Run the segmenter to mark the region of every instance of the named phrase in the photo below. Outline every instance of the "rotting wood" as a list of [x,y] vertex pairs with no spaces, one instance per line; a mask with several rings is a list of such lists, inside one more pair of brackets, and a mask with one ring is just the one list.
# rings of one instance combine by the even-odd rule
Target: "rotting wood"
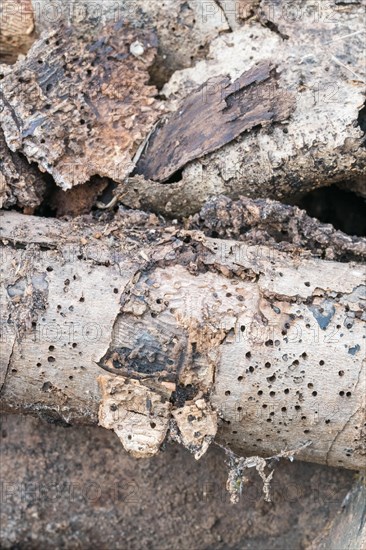
[[[245,455],[271,456],[285,450],[296,449],[312,441],[296,455],[303,460],[356,469],[365,466],[365,363],[364,359],[365,265],[350,263],[346,264],[312,258],[299,249],[298,254],[287,254],[273,248],[205,237],[202,233],[161,225],[152,219],[152,225],[133,228],[127,215],[108,224],[87,222],[87,217],[65,222],[4,212],[0,218],[4,274],[1,290],[2,308],[2,365],[1,410],[36,413],[60,422],[97,424],[99,408],[110,403],[112,392],[104,402],[97,380],[129,384],[145,394],[145,407],[148,448],[141,441],[141,431],[134,434],[133,414],[141,413],[142,397],[131,409],[123,396],[116,404],[115,419],[106,423],[138,446],[138,454],[151,454],[150,440],[156,440],[153,401],[150,394],[165,395],[170,405],[155,415],[176,439],[180,439],[196,456],[201,456],[214,436],[214,418],[218,418],[216,440],[225,446]],[[203,429],[191,429],[198,408]],[[103,370],[111,357],[115,374]]]
[[85,34],[94,33],[103,27],[106,23],[120,20],[137,22],[146,29],[153,29],[157,36],[159,45],[156,57],[150,70],[153,81],[159,89],[168,80],[175,70],[191,66],[192,62],[204,58],[207,52],[209,43],[221,33],[229,31],[229,26],[222,11],[215,0],[188,0],[166,0],[162,3],[158,0],[134,0],[133,2],[124,0],[98,0],[91,2],[87,0],[70,0],[66,3],[61,2],[54,6],[49,4],[49,0],[35,0],[35,20],[37,32],[41,34],[45,31],[49,31],[62,24],[75,27]]
[[324,259],[344,262],[353,261],[366,262],[366,238],[346,234],[336,229],[330,224],[325,224],[307,214],[305,210],[268,199],[253,199],[242,197],[236,201],[224,196],[220,196],[208,201],[200,211],[185,222],[186,229],[199,229],[209,236],[214,236],[224,239],[228,238],[256,245],[261,244],[273,246],[288,253],[297,254],[300,249],[307,250],[314,256]]
[[257,126],[266,126],[272,123],[286,120],[294,109],[295,99],[291,94],[278,87],[276,80],[276,70],[270,63],[264,62],[244,73],[232,83],[229,77],[216,77],[215,82],[211,81],[205,83],[182,101],[173,115],[156,129],[150,137],[144,152],[137,163],[135,172],[155,181],[163,182],[191,161],[216,150],[233,140],[245,131]]
[[81,36],[77,29],[66,27],[51,31],[35,42],[25,59],[19,60],[10,70],[4,71],[0,96],[1,122],[7,144],[11,151],[23,153],[28,161],[37,163],[40,170],[51,174],[57,184],[65,190],[75,185],[87,182],[93,175],[105,176],[121,182],[134,168],[134,154],[163,110],[162,103],[155,99],[156,88],[148,84],[149,76],[148,69],[156,54],[157,40],[151,30],[135,29],[121,22],[105,27],[96,35]]
[[[190,162],[169,185],[135,176],[119,186],[117,193],[124,205],[152,209],[156,212],[174,217],[187,216],[198,211],[209,198],[221,193],[237,199],[240,195],[285,200],[316,188],[339,182],[363,196],[365,192],[364,178],[366,162],[365,133],[365,89],[366,75],[363,60],[363,32],[365,12],[361,4],[338,5],[334,0],[323,6],[317,5],[320,11],[315,13],[313,4],[308,6],[299,0],[291,3],[290,15],[286,3],[261,2],[267,19],[261,18],[262,24],[252,21],[231,33],[222,35],[213,41],[206,59],[189,68],[174,73],[162,92],[170,109],[176,109],[180,103],[191,91],[221,74],[227,74],[234,80],[247,70],[266,59],[278,67],[278,86],[296,95],[296,108],[285,124],[278,124],[265,128],[253,129],[216,151]],[[271,29],[271,22],[280,27],[280,34]],[[292,9],[297,16],[291,18]]]
[[23,209],[25,213],[33,213],[34,209],[39,206],[43,198],[45,192],[46,184],[40,176],[38,172],[34,167],[29,165],[25,159],[18,154],[10,151],[6,144],[2,130],[0,129],[0,208],[8,208],[16,206]]
[[[70,163],[60,176],[53,166],[54,159],[47,149],[57,150],[47,134],[43,144],[29,150],[29,159],[36,157],[45,170],[50,171],[64,188],[86,180],[94,173],[106,174],[120,184],[116,195],[126,206],[147,208],[166,215],[182,217],[197,212],[209,197],[222,193],[236,199],[241,195],[287,199],[312,189],[337,182],[343,182],[358,193],[364,194],[363,180],[366,160],[364,142],[364,84],[366,77],[361,59],[363,51],[362,36],[364,12],[359,4],[343,6],[330,2],[328,7],[333,17],[314,17],[305,10],[301,24],[280,18],[281,2],[272,10],[264,9],[266,17],[259,11],[259,21],[251,20],[233,32],[219,36],[214,40],[205,59],[186,69],[174,72],[154,104],[168,113],[176,110],[181,101],[206,82],[216,83],[217,75],[228,74],[233,82],[247,71],[267,60],[277,67],[278,87],[296,97],[296,108],[285,123],[270,125],[265,128],[255,128],[214,151],[182,167],[181,181],[164,184],[136,176],[125,179],[134,167],[132,156],[146,138],[163,111],[151,115],[151,124],[147,124],[135,140],[130,131],[122,133],[131,145],[131,150],[117,159],[115,145],[121,148],[121,141],[111,137],[109,130],[98,143],[94,139],[91,159],[76,159],[70,155]],[[78,129],[76,144],[88,147],[85,125],[96,123],[94,119]],[[12,141],[17,132],[17,128],[4,128],[10,148],[19,147]],[[69,67],[77,81],[76,90],[80,89],[78,63],[71,58]],[[102,57],[99,64],[107,67],[112,64],[115,72],[125,61],[113,62]],[[23,103],[33,109],[34,99],[26,83],[27,96]],[[166,41],[159,55],[167,55],[168,34],[158,26]],[[53,118],[57,127],[49,129],[63,132],[64,121]],[[140,64],[147,74],[150,66],[135,58],[132,63]],[[100,37],[104,31],[99,27],[91,30]],[[299,1],[293,4],[303,13],[303,4]],[[114,87],[114,72],[107,89]],[[83,29],[81,21],[75,21],[75,28]],[[6,125],[12,126],[5,109]],[[41,128],[33,128],[36,137]],[[25,138],[30,144],[34,136]],[[73,120],[71,129],[77,131]],[[5,70],[5,82],[9,79]],[[70,75],[68,82],[74,85]],[[117,111],[121,104],[116,101]]]
[[31,46],[36,37],[35,32],[34,12],[31,0],[2,0],[0,7],[0,18],[1,22],[0,29],[0,63],[6,63],[10,64],[15,62],[20,54],[25,54]]

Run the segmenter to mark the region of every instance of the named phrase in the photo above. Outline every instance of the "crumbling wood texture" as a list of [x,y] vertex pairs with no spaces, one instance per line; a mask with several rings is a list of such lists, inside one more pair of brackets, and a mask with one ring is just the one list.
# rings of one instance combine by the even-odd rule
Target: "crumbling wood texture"
[[216,150],[232,141],[245,131],[257,126],[286,120],[290,115],[294,107],[294,97],[277,87],[275,72],[275,68],[264,62],[241,75],[234,83],[228,78],[217,77],[215,86],[212,82],[204,84],[186,98],[171,117],[156,130],[150,138],[145,152],[137,163],[135,172],[155,181],[165,181],[189,162]]
[[133,224],[128,215],[100,225],[86,217],[67,222],[3,212],[1,217],[2,261],[2,306],[1,407],[5,411],[39,413],[52,421],[91,423],[100,423],[115,430],[127,450],[140,457],[154,453],[166,435],[179,441],[200,458],[213,439],[241,454],[271,456],[284,450],[302,448],[297,455],[300,459],[354,469],[365,467],[365,266],[354,263],[340,263],[308,257],[302,250],[290,255],[273,248],[205,237],[202,233],[163,226],[150,216],[150,226]]
[[332,224],[321,223],[318,219],[310,217],[305,210],[268,199],[253,199],[242,197],[236,201],[224,196],[220,196],[208,201],[200,211],[185,222],[185,229],[200,229],[208,236],[242,241],[252,245],[264,245],[271,246],[288,253],[297,254],[300,249],[311,252],[312,256],[328,260],[335,260],[343,262],[353,261],[366,262],[366,238],[348,235],[334,228]]
[[0,63],[14,63],[17,59],[19,54],[26,54],[35,39],[35,27],[33,6],[31,0],[2,0],[0,7]]
[[193,61],[204,58],[207,52],[209,43],[222,32],[228,32],[230,28],[224,13],[215,0],[207,0],[203,3],[199,0],[165,0],[162,4],[161,0],[135,0],[131,1],[121,0],[70,0],[66,3],[60,1],[50,4],[48,0],[33,0],[36,29],[39,34],[60,27],[62,23],[76,27],[86,34],[98,32],[106,23],[120,20],[132,22],[137,22],[138,26],[147,29],[152,29],[157,36],[159,45],[156,58],[151,69],[151,73],[154,83],[160,88],[176,70],[191,66]]
[[42,201],[45,192],[46,184],[40,177],[38,172],[34,166],[30,166],[26,160],[20,154],[11,152],[7,146],[2,131],[0,127],[0,208],[7,208],[16,206],[23,209],[27,213],[33,213],[33,211]]
[[14,152],[21,152],[29,162],[36,163],[41,171],[50,173],[58,185],[64,189],[86,182],[94,175],[106,176],[120,182],[135,168],[133,158],[138,148],[161,113],[161,102],[155,99],[156,88],[148,84],[149,77],[148,68],[155,57],[157,42],[154,34],[151,30],[134,29],[120,22],[106,27],[96,36],[85,36],[70,27],[53,30],[35,42],[25,59],[21,59],[9,71],[4,68],[0,97],[1,123],[8,148]]
[[[363,44],[364,10],[361,3],[340,4],[336,2],[315,5],[297,0],[289,5],[284,2],[262,2],[260,21],[250,20],[234,32],[221,35],[212,42],[207,57],[190,68],[175,72],[162,91],[170,109],[177,109],[186,96],[195,88],[211,82],[211,90],[217,85],[216,75],[228,74],[234,82],[245,71],[267,59],[277,66],[278,86],[295,96],[296,108],[286,122],[253,129],[218,150],[188,164],[180,175],[179,170],[169,185],[135,176],[119,188],[121,199],[128,206],[148,208],[173,216],[188,215],[198,210],[209,197],[221,193],[237,199],[239,195],[284,199],[336,182],[346,181],[351,189],[365,196],[364,178],[366,163],[365,132],[365,67],[363,61]],[[276,32],[277,25],[281,32]]]
[[[161,56],[167,55],[169,40],[168,23],[159,26],[156,6],[134,29],[125,23],[96,24],[85,33],[81,17],[75,17],[75,26],[51,31],[35,43],[25,59],[18,61],[11,72],[3,69],[2,92],[2,125],[9,148],[22,154],[54,177],[56,183],[65,189],[87,181],[94,175],[106,176],[120,183],[117,193],[121,201],[130,207],[151,209],[172,216],[184,216],[198,211],[209,197],[219,194],[287,199],[315,188],[344,181],[359,194],[364,194],[363,180],[366,166],[365,129],[365,76],[362,38],[364,11],[360,2],[341,5],[334,0],[314,13],[307,3],[297,0],[291,4],[296,16],[281,2],[271,3],[261,2],[255,17],[244,20],[235,31],[217,36],[200,62],[193,55],[192,66],[174,72],[157,97],[153,68],[154,59],[159,48]],[[207,112],[198,89],[203,86],[211,98],[227,94],[227,82],[240,82],[242,75],[258,71],[265,62],[276,68],[276,79],[272,76],[255,99],[255,115],[262,109],[267,116],[254,116],[248,127],[241,116],[234,115],[237,123],[212,124],[217,131],[205,144],[200,141],[195,153],[189,137],[194,128],[179,128],[179,110],[198,93],[199,102],[190,107],[204,119]],[[152,160],[161,167],[156,173],[145,171],[159,181],[132,174],[145,140],[145,160],[161,132],[169,130],[169,135],[178,138],[159,150]],[[216,4],[216,10],[204,15],[192,25],[196,31],[204,19],[209,27],[199,43],[219,32],[218,17],[222,10]],[[243,93],[231,94],[229,111],[250,98],[249,108],[253,107],[253,98],[244,87]],[[294,101],[294,109],[288,117],[269,115],[289,108],[288,97]],[[207,126],[196,116],[196,138]],[[169,112],[168,123],[152,130],[159,119],[161,124]],[[184,35],[187,26],[184,17],[178,27]],[[192,15],[189,4],[181,7]],[[170,127],[171,122],[177,121],[178,128]],[[177,36],[171,31],[171,44]],[[224,87],[220,75],[226,75]]]

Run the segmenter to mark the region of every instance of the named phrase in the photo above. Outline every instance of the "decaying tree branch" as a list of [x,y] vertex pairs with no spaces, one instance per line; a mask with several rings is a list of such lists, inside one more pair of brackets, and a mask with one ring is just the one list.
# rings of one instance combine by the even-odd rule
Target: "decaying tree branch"
[[186,229],[202,229],[206,235],[223,239],[227,238],[246,242],[247,244],[272,246],[282,251],[297,255],[300,249],[308,250],[313,256],[329,260],[335,260],[343,262],[353,261],[366,262],[366,238],[348,235],[335,229],[331,224],[320,223],[316,218],[311,218],[304,210],[268,199],[251,199],[244,197],[236,201],[224,196],[220,196],[207,202],[200,212],[187,220],[185,225]]
[[206,237],[200,231],[186,231],[160,224],[155,216],[145,214],[142,225],[137,212],[111,219],[109,224],[82,217],[69,222],[3,212],[0,221],[4,275],[1,289],[2,311],[1,404],[3,410],[37,413],[56,421],[91,423],[100,423],[115,430],[127,450],[140,457],[155,453],[167,435],[180,441],[199,458],[214,438],[224,446],[247,455],[269,456],[300,447],[299,459],[356,469],[365,466],[365,364],[364,360],[365,268],[362,264],[323,261],[301,251],[290,254],[268,247]]
[[[362,60],[364,11],[360,3],[340,7],[336,2],[327,4],[329,12],[315,15],[306,2],[291,3],[297,14],[295,19],[284,16],[285,5],[261,2],[263,13],[260,20],[267,28],[253,21],[232,33],[220,36],[213,42],[207,59],[198,63],[194,67],[176,72],[162,90],[172,106],[178,110],[182,100],[196,86],[206,85],[207,93],[219,93],[220,87],[216,79],[219,74],[229,74],[232,80],[238,78],[243,70],[248,70],[248,58],[251,66],[266,59],[277,65],[278,86],[295,95],[297,108],[285,124],[275,124],[269,127],[254,129],[219,150],[189,164],[169,185],[152,181],[136,176],[120,186],[118,191],[124,204],[137,208],[141,207],[175,216],[187,215],[199,209],[209,197],[221,193],[235,198],[239,196],[285,198],[345,179],[350,188],[363,195],[366,152],[364,145],[364,88],[366,77]],[[280,26],[281,32],[277,33],[270,29],[272,24]]]

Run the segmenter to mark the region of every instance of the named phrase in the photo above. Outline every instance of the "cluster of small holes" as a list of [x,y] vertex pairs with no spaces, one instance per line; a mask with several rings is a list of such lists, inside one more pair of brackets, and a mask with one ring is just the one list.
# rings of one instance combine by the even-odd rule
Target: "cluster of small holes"
[[346,392],[342,390],[339,393],[339,395],[342,397],[346,396],[347,397],[351,397],[352,395],[351,391],[348,391]]
[[[283,416],[280,417],[282,421],[277,420],[276,424],[283,426],[280,430],[278,425],[273,426],[277,433],[281,433],[288,422],[295,419],[288,417],[291,416],[291,410],[296,411],[304,424],[303,434],[310,434],[312,430],[307,426],[308,420],[306,415],[300,412],[302,408],[299,403],[295,404],[291,403],[290,407],[286,404],[288,406],[280,405],[280,409]],[[290,363],[289,369],[297,370],[296,375],[300,374],[305,375],[306,371],[299,368],[301,360],[305,361],[308,360],[308,355],[304,350],[299,356]],[[268,405],[269,402],[261,405],[265,413],[265,422],[273,425],[276,415],[275,411],[269,411],[274,405]],[[276,398],[276,391],[269,390],[278,377],[283,378],[278,373],[270,373],[270,376],[266,377],[269,386],[267,395],[272,398]],[[306,384],[310,394],[313,398],[318,397],[318,391],[314,387],[314,382],[307,382]],[[269,339],[264,342],[266,347],[280,346],[280,342],[276,340]],[[346,397],[350,398],[352,395],[352,391],[341,390],[338,395],[343,398]],[[306,399],[302,391],[296,391],[296,397],[300,402]],[[250,365],[246,369],[246,373],[254,373],[258,365]],[[257,387],[257,396],[261,399],[267,392]],[[263,366],[269,370],[274,366],[267,360]],[[324,367],[327,361],[319,358],[318,363],[320,367]],[[244,354],[247,360],[252,360],[252,353],[249,351]],[[291,325],[286,323],[282,334],[286,334]],[[345,376],[345,370],[338,370],[338,376],[341,377]],[[345,449],[346,456],[350,457],[353,449]],[[281,390],[286,395],[290,394],[290,388],[285,388]],[[259,399],[249,395],[248,400],[255,401],[259,403]],[[283,361],[288,362],[289,358],[287,353],[282,356]],[[327,425],[331,424],[331,419],[327,418],[322,421]],[[352,320],[348,319],[349,326],[345,323],[346,328],[351,328],[351,324]],[[239,375],[236,379],[240,382],[245,378]],[[263,439],[257,438],[256,443],[262,443]],[[235,409],[240,412],[244,409],[240,406]],[[236,435],[238,431],[233,429],[231,434]],[[230,395],[230,391],[226,390],[224,395]],[[311,286],[308,281],[304,286]],[[308,322],[307,328],[312,328]],[[240,328],[244,332],[245,328],[244,326]],[[225,422],[230,425],[230,420]],[[338,324],[337,329],[342,328]],[[267,433],[265,437],[271,437]],[[318,410],[313,413],[318,414]],[[304,317],[299,315],[300,319]],[[253,446],[258,446],[254,443]],[[343,463],[343,461],[338,462]]]

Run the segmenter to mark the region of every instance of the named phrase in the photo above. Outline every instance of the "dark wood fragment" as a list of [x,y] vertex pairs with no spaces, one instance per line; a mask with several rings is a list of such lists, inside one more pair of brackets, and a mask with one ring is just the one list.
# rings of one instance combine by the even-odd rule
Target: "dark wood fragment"
[[219,148],[238,137],[241,133],[257,126],[286,120],[294,109],[295,103],[294,97],[286,91],[278,87],[275,68],[266,61],[245,72],[232,83],[229,77],[217,77],[208,81],[183,100],[182,104],[166,122],[161,124],[151,136],[144,153],[137,164],[135,172],[155,181],[165,181],[189,162]]

